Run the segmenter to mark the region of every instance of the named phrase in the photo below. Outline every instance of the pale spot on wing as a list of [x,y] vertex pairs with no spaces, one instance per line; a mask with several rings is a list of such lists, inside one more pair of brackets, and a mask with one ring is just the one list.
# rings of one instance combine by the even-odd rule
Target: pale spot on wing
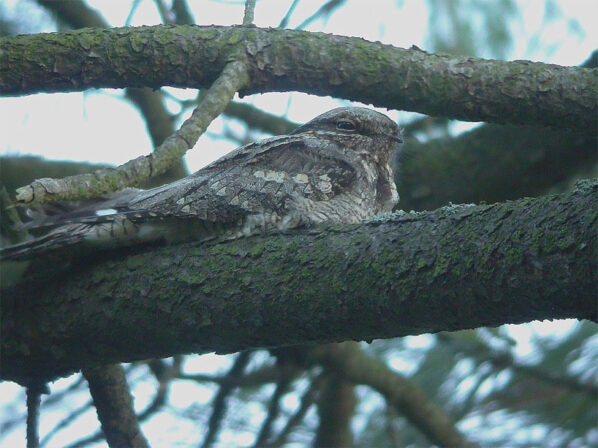
[[271,181],[279,183],[283,183],[287,177],[287,173],[283,171],[279,171],[269,170],[266,173],[262,170],[258,170],[253,173],[254,177],[261,178],[267,181]]
[[283,183],[286,177],[287,176],[285,172],[284,172],[269,170],[264,178],[267,181],[273,181],[279,183]]
[[323,180],[322,180],[318,182],[316,186],[321,192],[326,194],[331,192],[332,190],[332,186],[331,182]]
[[317,182],[316,186],[321,192],[326,194],[331,192],[332,190],[332,186],[330,178],[327,174],[324,174],[317,177],[321,180]]
[[307,184],[309,180],[307,175],[303,173],[299,173],[293,177],[293,179],[296,183],[303,184]]
[[99,209],[101,210],[96,210],[95,213],[98,216],[107,216],[112,215],[118,213],[118,211],[114,209]]

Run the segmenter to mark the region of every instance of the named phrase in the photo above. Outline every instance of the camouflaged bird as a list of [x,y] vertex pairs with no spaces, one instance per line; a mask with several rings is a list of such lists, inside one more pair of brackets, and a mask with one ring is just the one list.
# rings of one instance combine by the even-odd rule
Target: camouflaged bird
[[54,228],[46,235],[0,250],[0,258],[7,260],[25,259],[66,248],[71,252],[75,246],[88,245],[111,247],[158,241],[204,240],[219,237],[228,239],[331,221],[339,223],[357,223],[383,212],[389,212],[398,201],[391,166],[392,154],[402,141],[400,128],[385,115],[366,108],[346,107],[335,109],[318,116],[288,135],[278,136],[243,146],[187,177],[166,185],[147,190],[129,188],[92,201],[72,203],[52,203],[29,209],[28,214],[32,219],[24,228]]

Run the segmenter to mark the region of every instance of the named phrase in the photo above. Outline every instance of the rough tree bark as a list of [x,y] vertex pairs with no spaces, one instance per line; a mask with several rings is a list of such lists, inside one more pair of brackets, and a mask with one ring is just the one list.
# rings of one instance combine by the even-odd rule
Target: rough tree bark
[[598,182],[584,182],[572,193],[491,205],[451,207],[421,214],[399,214],[362,225],[319,228],[279,235],[240,239],[226,243],[188,244],[123,253],[121,258],[103,259],[98,253],[95,265],[73,267],[58,275],[42,262],[36,268],[47,275],[44,280],[32,279],[2,294],[2,378],[28,383],[39,378],[48,379],[83,368],[107,363],[193,352],[234,352],[242,349],[303,343],[360,340],[524,322],[536,319],[575,318],[596,320],[598,204]]
[[242,94],[297,90],[314,94],[336,96],[382,106],[465,120],[503,123],[547,125],[597,134],[595,118],[598,111],[594,93],[598,90],[598,70],[520,61],[508,62],[430,54],[417,49],[407,50],[354,38],[298,31],[247,27],[210,27],[161,25],[152,27],[101,29],[86,29],[68,32],[0,38],[0,94],[23,94],[40,92],[73,91],[103,87],[158,87],[166,86],[207,88],[218,76],[228,62],[242,51],[250,62],[250,80]]

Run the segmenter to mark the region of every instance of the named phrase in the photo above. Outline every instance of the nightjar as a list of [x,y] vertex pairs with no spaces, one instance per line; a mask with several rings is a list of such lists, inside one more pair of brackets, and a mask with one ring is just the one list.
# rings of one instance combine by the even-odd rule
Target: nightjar
[[7,260],[28,259],[42,254],[88,246],[114,247],[162,240],[169,241],[204,240],[216,237],[228,239],[316,224],[328,221],[340,223],[357,223],[383,212],[389,212],[398,201],[391,165],[392,154],[403,141],[398,125],[381,113],[365,108],[343,106],[318,116],[289,134],[270,138],[243,146],[187,177],[159,187],[146,190],[130,188],[91,201],[50,203],[28,209],[27,214],[32,220],[23,227],[50,230],[45,235],[0,250],[0,258]]

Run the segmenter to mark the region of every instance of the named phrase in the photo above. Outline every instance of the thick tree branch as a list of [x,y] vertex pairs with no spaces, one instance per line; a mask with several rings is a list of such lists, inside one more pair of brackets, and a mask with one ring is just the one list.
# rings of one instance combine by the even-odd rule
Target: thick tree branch
[[247,27],[164,26],[81,31],[0,38],[0,93],[7,94],[82,90],[97,87],[205,87],[210,85],[233,55],[244,50],[250,63],[250,82],[246,87],[244,94],[295,90],[322,95],[331,95],[376,105],[471,121],[544,125],[571,128],[596,135],[598,76],[597,70],[520,61],[509,62],[429,54],[417,49],[407,50],[354,38],[298,31]]
[[400,214],[361,225],[317,228],[280,235],[246,238],[224,243],[190,243],[162,248],[139,248],[105,260],[97,253],[95,266],[84,266],[81,259],[61,275],[50,271],[47,262],[36,266],[49,280],[30,279],[16,288],[4,290],[1,298],[3,335],[0,347],[3,357],[1,377],[26,383],[42,374],[46,380],[87,366],[193,352],[232,352],[248,348],[347,340],[364,340],[557,318],[598,319],[596,302],[598,234],[598,182],[585,182],[572,193],[491,205],[451,207],[421,214]]

